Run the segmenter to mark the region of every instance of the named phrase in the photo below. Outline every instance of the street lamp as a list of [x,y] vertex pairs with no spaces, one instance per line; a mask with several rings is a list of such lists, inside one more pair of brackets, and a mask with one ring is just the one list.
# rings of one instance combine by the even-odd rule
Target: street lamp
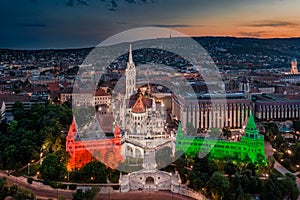
[[30,163],[28,163],[27,167],[28,165],[28,177],[30,174]]

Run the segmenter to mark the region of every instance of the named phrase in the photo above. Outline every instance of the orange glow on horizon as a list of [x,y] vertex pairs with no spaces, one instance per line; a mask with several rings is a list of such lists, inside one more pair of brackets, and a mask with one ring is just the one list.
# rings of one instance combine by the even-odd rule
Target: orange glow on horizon
[[300,36],[300,28],[296,27],[285,27],[281,28],[263,27],[256,28],[250,27],[244,27],[220,28],[216,27],[202,28],[198,28],[193,27],[189,28],[178,28],[174,29],[185,34],[192,37],[203,36],[229,37],[239,37],[260,38],[264,39],[271,38],[299,38]]

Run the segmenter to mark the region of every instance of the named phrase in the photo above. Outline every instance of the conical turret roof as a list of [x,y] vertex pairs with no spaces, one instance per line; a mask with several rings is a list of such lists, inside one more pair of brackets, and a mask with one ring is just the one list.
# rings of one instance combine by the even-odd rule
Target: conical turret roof
[[177,139],[179,137],[183,137],[183,133],[181,121],[180,123],[179,121],[178,126],[176,134]]
[[258,130],[256,126],[256,124],[252,113],[250,110],[250,113],[247,123],[245,130],[246,134],[258,134]]
[[120,135],[120,129],[118,125],[118,123],[115,128],[114,135],[115,137],[119,137]]

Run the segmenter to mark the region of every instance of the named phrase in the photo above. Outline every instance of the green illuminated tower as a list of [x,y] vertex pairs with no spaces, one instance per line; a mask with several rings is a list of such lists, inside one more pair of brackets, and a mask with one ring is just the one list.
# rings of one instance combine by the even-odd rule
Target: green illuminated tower
[[255,123],[254,118],[252,114],[252,112],[250,112],[250,114],[245,130],[245,135],[241,138],[241,142],[244,146],[244,149],[248,152],[243,156],[244,158],[247,154],[249,156],[252,162],[263,162],[265,163],[266,161],[264,149],[264,139],[263,135],[260,135]]
[[183,138],[184,135],[182,134],[184,134],[182,128],[181,122],[179,122],[178,127],[176,134],[176,140],[178,140],[178,141]]
[[185,136],[180,123],[179,122],[178,129],[176,135],[176,151],[184,151],[186,155],[193,157],[197,155],[210,153],[212,158],[221,159],[226,159],[230,158],[237,161],[244,162],[250,162],[257,163],[260,165],[265,165],[266,161],[264,149],[264,136],[260,135],[255,123],[254,118],[251,112],[250,113],[245,130],[245,134],[242,136],[240,141],[232,141],[220,139],[210,138],[193,137],[189,136]]

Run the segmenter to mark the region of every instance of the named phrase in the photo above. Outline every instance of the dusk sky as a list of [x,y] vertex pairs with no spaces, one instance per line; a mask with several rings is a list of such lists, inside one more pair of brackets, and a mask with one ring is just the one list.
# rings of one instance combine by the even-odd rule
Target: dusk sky
[[95,46],[105,39],[118,33],[129,29],[148,26],[164,27],[176,30],[190,36],[226,36],[267,38],[274,37],[300,37],[300,0],[0,0],[0,22],[1,26],[0,37],[0,48],[30,49],[41,48],[66,48]]

